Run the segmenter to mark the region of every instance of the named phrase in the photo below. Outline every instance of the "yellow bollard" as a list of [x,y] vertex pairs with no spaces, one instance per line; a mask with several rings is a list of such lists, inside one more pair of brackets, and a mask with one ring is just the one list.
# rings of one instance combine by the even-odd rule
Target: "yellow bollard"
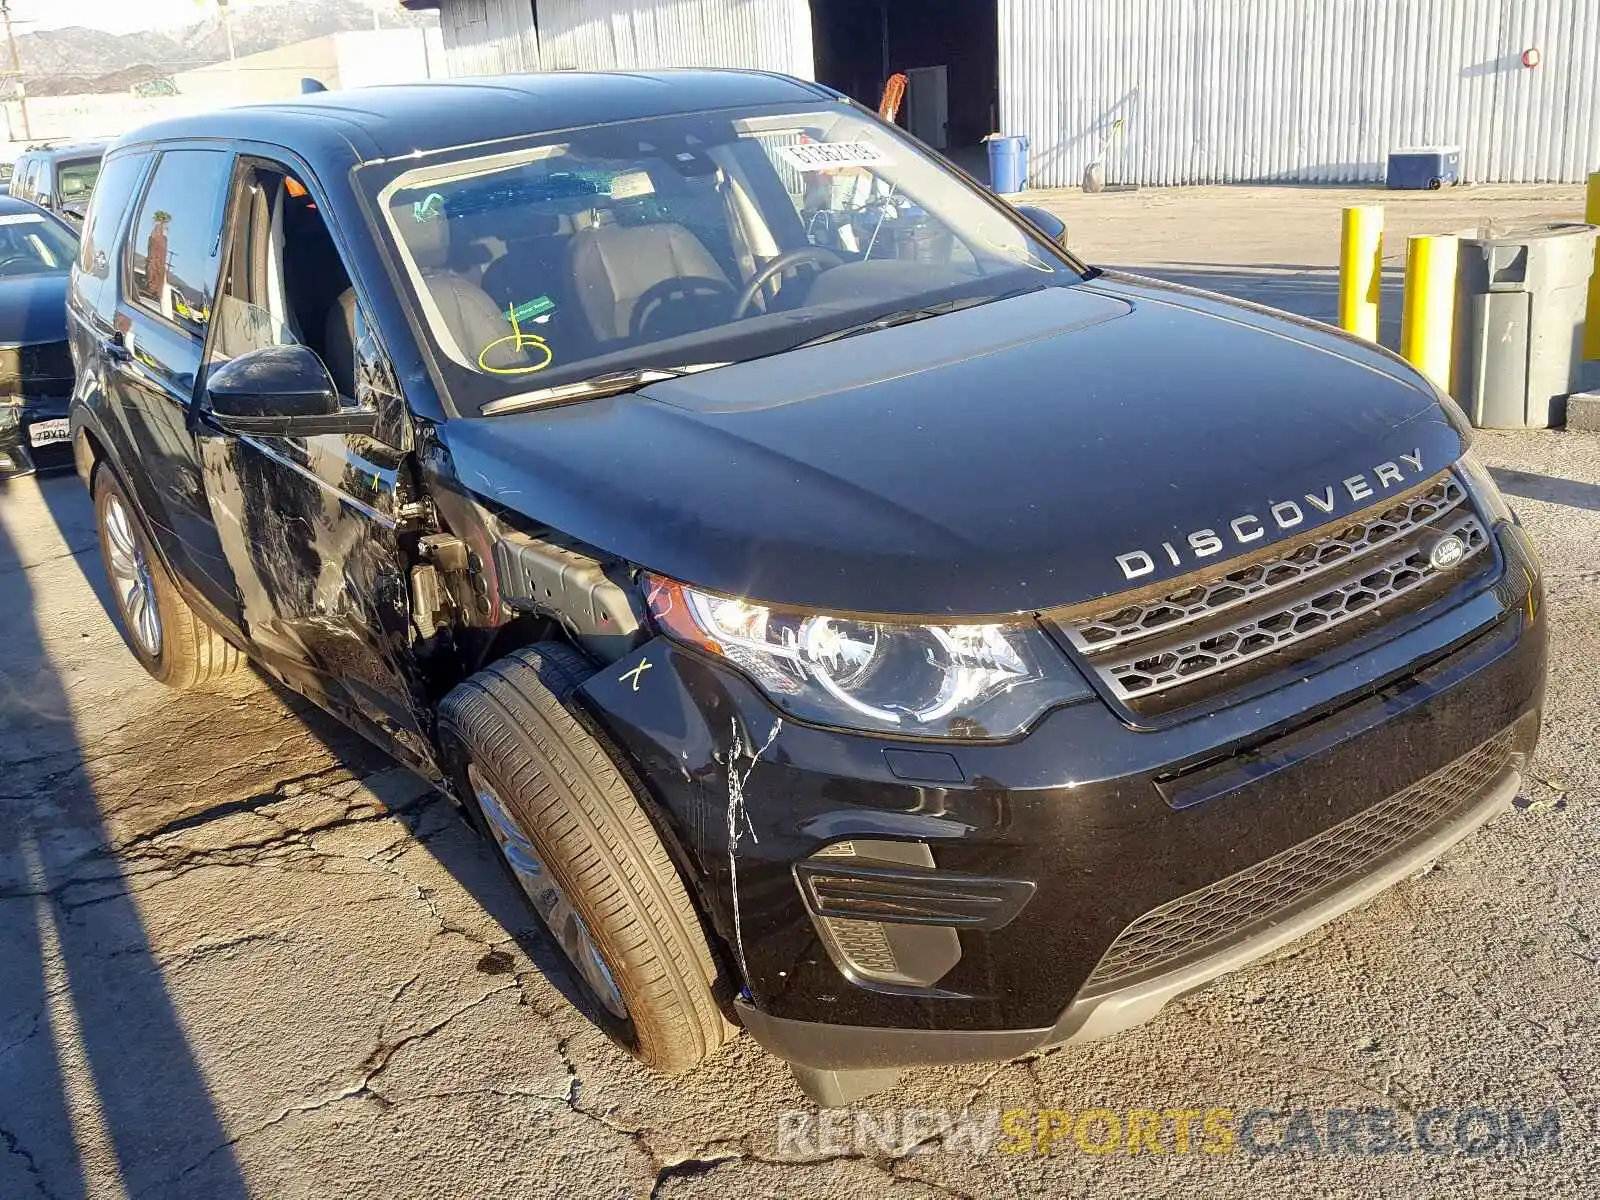
[[[1594,273],[1590,279],[1583,349],[1583,358],[1591,360],[1600,360],[1600,242],[1597,242]],[[1588,223],[1600,225],[1600,171],[1589,175],[1585,218]]]
[[1371,341],[1378,341],[1384,212],[1380,205],[1347,207],[1342,212],[1339,300],[1339,324],[1342,329]]
[[1453,345],[1453,326],[1458,249],[1458,239],[1453,236],[1418,236],[1409,238],[1404,294],[1400,351],[1402,355],[1443,389],[1450,388]]

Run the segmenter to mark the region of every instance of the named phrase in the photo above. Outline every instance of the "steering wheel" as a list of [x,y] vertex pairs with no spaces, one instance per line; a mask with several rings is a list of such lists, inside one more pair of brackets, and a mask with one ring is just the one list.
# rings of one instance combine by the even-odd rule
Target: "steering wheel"
[[[675,301],[693,300],[699,297],[714,298],[732,298],[736,290],[726,280],[713,277],[685,276],[663,280],[646,289],[636,300],[629,321],[629,335],[631,340],[638,340],[643,334],[647,323]],[[693,331],[692,329],[671,330],[667,336]]]
[[739,294],[731,319],[736,321],[746,316],[763,286],[776,276],[808,262],[816,263],[824,270],[843,265],[845,259],[834,251],[822,246],[807,246],[780,254],[758,269]]

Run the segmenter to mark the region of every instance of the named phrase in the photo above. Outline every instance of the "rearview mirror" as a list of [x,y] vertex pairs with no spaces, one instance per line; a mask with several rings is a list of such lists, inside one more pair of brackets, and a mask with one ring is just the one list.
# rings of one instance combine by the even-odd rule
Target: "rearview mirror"
[[1047,240],[1064,249],[1067,248],[1068,229],[1065,222],[1059,217],[1045,209],[1031,205],[1017,205],[1015,210],[1037,228]]
[[206,381],[209,414],[217,426],[228,433],[279,436],[299,436],[322,433],[369,433],[374,426],[375,415],[363,410],[345,409],[325,365],[312,350],[301,344],[261,347],[244,353],[213,370]]

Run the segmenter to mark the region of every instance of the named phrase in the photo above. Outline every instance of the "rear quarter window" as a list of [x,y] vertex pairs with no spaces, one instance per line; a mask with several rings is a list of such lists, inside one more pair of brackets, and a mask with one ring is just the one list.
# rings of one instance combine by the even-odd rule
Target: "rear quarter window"
[[25,154],[19,159],[14,172],[12,192],[22,198],[32,199],[33,193],[32,185],[34,176],[37,171],[37,159]]

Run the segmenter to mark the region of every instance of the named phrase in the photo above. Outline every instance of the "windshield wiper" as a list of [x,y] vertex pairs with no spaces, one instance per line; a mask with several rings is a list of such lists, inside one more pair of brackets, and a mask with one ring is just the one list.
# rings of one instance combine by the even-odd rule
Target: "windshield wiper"
[[803,349],[827,344],[859,335],[899,326],[1014,297],[1038,289],[1031,286],[1000,294],[954,299],[890,312],[799,343],[791,349]]
[[505,415],[546,406],[607,397],[636,391],[651,384],[719,368],[729,365],[726,361],[675,366],[629,368],[605,373],[583,380],[552,386],[498,399],[485,404],[480,411],[483,416]]

